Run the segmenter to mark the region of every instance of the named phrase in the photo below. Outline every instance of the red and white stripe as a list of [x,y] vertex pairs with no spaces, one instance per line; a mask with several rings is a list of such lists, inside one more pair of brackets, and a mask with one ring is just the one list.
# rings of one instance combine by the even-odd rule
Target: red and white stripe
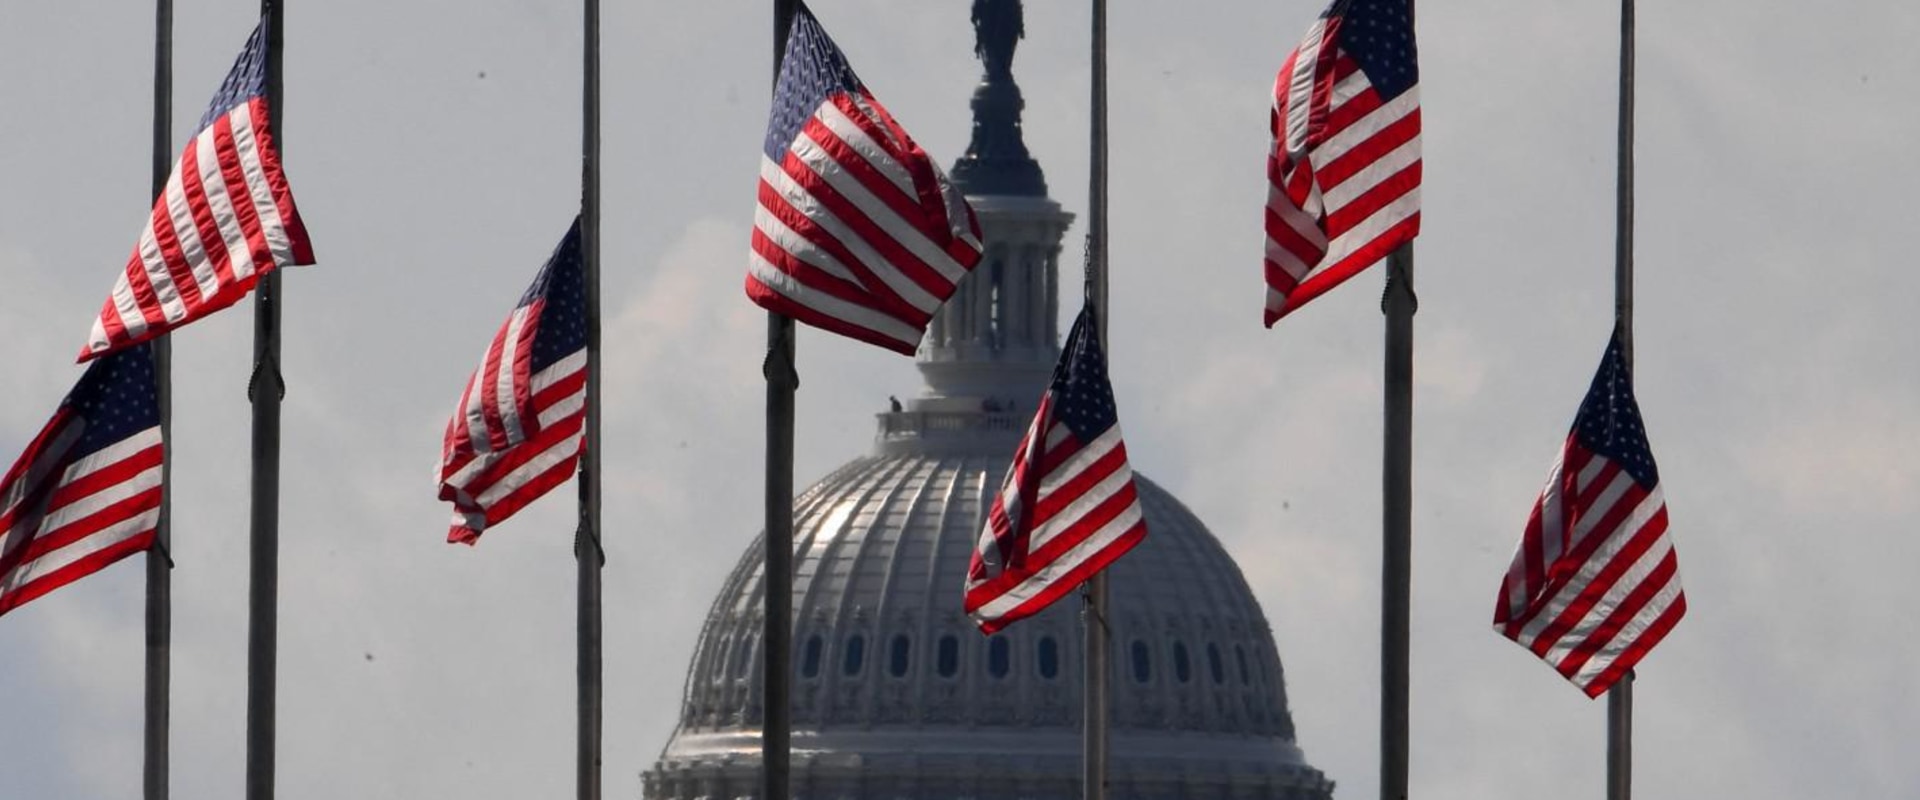
[[79,358],[83,361],[147,340],[233,304],[251,290],[260,276],[279,266],[312,264],[313,254],[271,141],[266,100],[256,97],[216,118],[187,145],[155,206],[124,271],[102,309]]
[[518,308],[503,326],[467,386],[448,426],[442,467],[439,472],[440,498],[455,504],[448,541],[473,544],[486,528],[503,520],[573,475],[584,441],[587,354],[583,348],[537,373],[529,374],[534,325],[544,301]]
[[0,484],[0,614],[101,569],[119,559],[149,547],[157,527],[161,503],[163,446],[159,426],[147,429],[82,458],[69,458],[86,425],[84,418],[63,408],[27,449]]
[[926,154],[870,95],[839,93],[820,106],[778,163],[763,156],[746,290],[757,304],[807,323],[906,354],[914,353],[931,317],[981,256],[981,233],[973,211]]
[[1385,102],[1355,62],[1337,48],[1336,35],[1340,22],[1321,19],[1311,28],[1300,47],[1287,59],[1276,78],[1272,119],[1274,142],[1268,165],[1270,192],[1265,214],[1265,277],[1268,288],[1264,318],[1267,326],[1384,257],[1418,233],[1420,220],[1421,118],[1417,84]]
[[458,407],[450,423],[447,446],[449,453],[463,445],[475,453],[485,453],[510,447],[525,441],[529,426],[522,424],[522,419],[532,416],[533,395],[530,368],[536,326],[531,324],[545,305],[545,301],[537,299],[530,304],[516,308],[496,335],[463,393]]
[[[1011,472],[983,527],[964,595],[964,608],[984,632],[990,634],[1045,608],[1138,544],[1146,534],[1145,521],[1118,424],[1081,447],[1064,423],[1049,426],[1039,458],[1029,458],[1030,449],[1038,440],[1042,422],[1051,416],[1045,403],[1016,454]],[[1002,542],[1009,544],[1009,557],[1001,564]]]
[[1605,692],[1661,640],[1686,612],[1686,600],[1680,584],[1664,500],[1658,484],[1646,488],[1607,458],[1588,452],[1570,437],[1533,511],[1501,590],[1494,629],[1537,655],[1592,697]]

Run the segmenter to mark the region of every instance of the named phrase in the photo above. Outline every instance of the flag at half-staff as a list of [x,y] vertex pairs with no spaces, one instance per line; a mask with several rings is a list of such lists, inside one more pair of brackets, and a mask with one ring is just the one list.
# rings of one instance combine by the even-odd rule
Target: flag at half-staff
[[266,92],[268,20],[261,19],[200,122],[198,131],[182,152],[141,233],[125,269],[102,308],[79,358],[83,361],[161,335],[235,303],[247,294],[263,275],[281,266],[314,264],[311,245],[283,173],[274,143]]
[[1412,241],[1420,228],[1421,134],[1417,56],[1410,0],[1333,0],[1280,69],[1273,90],[1272,145],[1268,166],[1270,190],[1265,216],[1266,241],[1265,278],[1268,288],[1264,320],[1267,326]]
[[777,81],[764,147],[746,292],[756,304],[804,323],[909,355],[915,351],[932,316],[981,257],[981,232],[973,211],[943,173],[863,84],[812,13],[802,4],[794,16]]
[[1619,336],[1616,331],[1533,511],[1499,594],[1494,629],[1535,654],[1592,697],[1604,693],[1664,638],[1687,610],[1669,532],[1667,511]]
[[156,376],[150,346],[142,345],[121,350],[93,362],[41,432],[0,481],[0,614],[95,572],[124,557],[148,549],[156,532],[162,500],[162,442]]
[[438,480],[440,498],[455,505],[448,541],[473,544],[487,528],[507,518],[573,475],[581,453],[586,412],[587,348],[586,299],[578,218],[495,336],[460,399],[447,428]]
[[1086,305],[1076,319],[1033,421],[1015,452],[1009,472],[981,530],[966,581],[963,606],[983,632],[990,634],[1017,620],[1036,614],[1137,545],[1146,536],[1146,525],[1126,451],[1092,305]]

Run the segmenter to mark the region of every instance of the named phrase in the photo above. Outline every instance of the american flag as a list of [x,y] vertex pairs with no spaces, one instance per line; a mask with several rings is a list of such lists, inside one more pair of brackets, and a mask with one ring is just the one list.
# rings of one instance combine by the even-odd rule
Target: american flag
[[585,289],[578,218],[492,341],[479,366],[466,387],[448,425],[438,479],[440,498],[455,505],[448,541],[474,544],[487,527],[498,523],[569,478],[575,470],[583,444],[586,403],[587,350]]
[[1091,306],[1078,316],[1032,424],[1014,455],[1010,470],[988,515],[971,562],[964,594],[964,609],[988,635],[1045,608],[1138,544],[1147,533],[1121,431]]
[[266,19],[254,31],[201,120],[197,133],[184,149],[141,234],[124,271],[105,303],[79,358],[83,361],[163,334],[237,302],[249,292],[261,276],[280,266],[313,264],[313,253],[274,148],[265,89],[267,64]]
[[863,85],[811,12],[802,5],[795,14],[777,83],[765,142],[746,291],[755,303],[808,324],[909,355],[914,352],[932,316],[981,256],[981,232],[973,211],[941,171]]
[[1410,0],[1334,0],[1279,70],[1274,89],[1273,143],[1268,166],[1270,193],[1265,215],[1266,326],[1270,327],[1279,319],[1381,259],[1417,235],[1420,221],[1419,190],[1422,172],[1417,58]]
[[1668,528],[1667,512],[1619,338],[1616,332],[1533,512],[1499,594],[1494,629],[1537,655],[1592,697],[1603,693],[1647,654],[1685,614],[1686,606]]
[[50,420],[0,482],[0,614],[101,569],[119,559],[150,547],[161,509],[163,451],[155,371],[149,346],[136,346],[93,361]]

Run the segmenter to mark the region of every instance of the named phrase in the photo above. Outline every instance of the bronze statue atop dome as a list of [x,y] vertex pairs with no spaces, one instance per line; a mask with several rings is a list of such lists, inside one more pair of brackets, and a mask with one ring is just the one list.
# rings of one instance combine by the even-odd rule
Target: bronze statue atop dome
[[983,63],[985,73],[973,97],[974,124],[968,151],[954,164],[953,180],[965,193],[976,195],[1046,196],[1044,176],[1022,139],[1020,117],[1025,102],[1010,69],[1018,43],[1024,36],[1024,15],[1021,0],[973,0],[971,19],[976,35],[975,54]]
[[1011,64],[1018,41],[1024,37],[1023,9],[1021,0],[974,0],[971,17],[976,34],[975,54],[984,62],[991,77],[1010,76]]

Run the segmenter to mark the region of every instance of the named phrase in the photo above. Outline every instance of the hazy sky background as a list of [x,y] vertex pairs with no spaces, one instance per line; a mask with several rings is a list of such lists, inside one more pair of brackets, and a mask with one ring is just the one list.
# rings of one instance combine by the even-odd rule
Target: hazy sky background
[[[1912,567],[1920,558],[1920,327],[1912,323],[1920,272],[1906,266],[1920,117],[1920,10],[1903,3],[1852,3],[1844,14],[1799,3],[1708,0],[1640,9],[1638,336],[1639,391],[1667,498],[1691,613],[1639,670],[1635,785],[1641,797],[1902,798],[1920,789]],[[574,790],[574,595],[570,489],[535,505],[470,549],[443,544],[447,513],[430,480],[446,418],[480,352],[577,209],[580,23],[573,2],[292,2],[286,44],[285,165],[321,263],[286,276],[278,793],[283,798],[564,797]],[[1317,1],[1112,4],[1113,376],[1135,466],[1183,498],[1240,562],[1276,631],[1303,748],[1348,799],[1377,795],[1381,272],[1369,272],[1268,331],[1261,330],[1260,226],[1270,82],[1320,5]],[[1489,628],[1496,585],[1605,343],[1611,317],[1617,4],[1461,0],[1425,5],[1420,19],[1427,183],[1418,261],[1412,788],[1422,800],[1603,796],[1604,709]],[[760,526],[763,316],[740,292],[771,67],[767,2],[605,4],[606,796],[630,799],[674,726],[686,664],[713,593]],[[149,207],[151,3],[6,0],[0,13],[0,271],[0,460],[16,455],[81,373],[71,362]],[[176,335],[173,796],[236,799],[244,774],[249,302]],[[0,618],[0,756],[8,798],[124,798],[139,793],[143,568],[138,557]],[[966,0],[816,0],[815,10],[876,94],[944,164],[963,152],[976,76]],[[874,413],[921,385],[909,359],[807,329],[800,337],[797,479],[801,487],[869,447]],[[1034,0],[1015,70],[1028,98],[1027,139],[1067,209],[1086,210],[1086,4]],[[175,141],[182,144],[255,20],[252,3],[182,0],[177,11]],[[1069,235],[1063,286],[1077,282],[1079,227]]]

